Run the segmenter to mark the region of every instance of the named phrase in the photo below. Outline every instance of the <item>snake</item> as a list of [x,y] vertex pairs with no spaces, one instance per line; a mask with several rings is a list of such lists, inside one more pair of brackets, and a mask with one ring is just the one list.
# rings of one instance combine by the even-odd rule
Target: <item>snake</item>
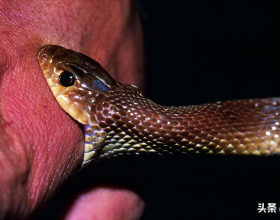
[[280,98],[251,99],[222,101],[207,104],[173,107],[162,106],[144,97],[140,88],[134,84],[123,84],[113,79],[107,71],[95,60],[81,53],[56,45],[45,45],[38,51],[38,59],[41,70],[54,97],[63,110],[84,127],[84,153],[81,162],[81,167],[105,158],[111,158],[119,155],[164,154],[213,154],[236,155],[280,155],[280,130],[279,126],[280,120]]

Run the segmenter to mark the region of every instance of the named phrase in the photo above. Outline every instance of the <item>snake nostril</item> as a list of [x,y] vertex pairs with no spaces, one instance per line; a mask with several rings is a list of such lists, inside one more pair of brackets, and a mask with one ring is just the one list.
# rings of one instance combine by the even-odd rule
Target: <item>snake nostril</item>
[[44,62],[45,61],[48,59],[48,55],[46,54],[44,54],[41,56]]
[[59,82],[61,85],[66,87],[73,86],[75,82],[75,76],[71,73],[67,71],[63,71],[60,75],[59,78]]

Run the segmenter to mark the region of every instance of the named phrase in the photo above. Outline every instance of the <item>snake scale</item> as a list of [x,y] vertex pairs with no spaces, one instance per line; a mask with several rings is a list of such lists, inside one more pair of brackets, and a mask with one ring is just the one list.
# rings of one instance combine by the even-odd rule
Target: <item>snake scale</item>
[[126,85],[116,81],[101,66],[98,62],[83,54],[55,45],[46,45],[39,50],[38,57],[42,72],[52,92],[62,109],[84,126],[85,135],[84,154],[82,166],[101,159],[119,155],[147,153],[152,154],[169,154],[180,153],[184,154],[193,153],[224,154],[251,155],[271,155],[280,153],[280,131],[279,127],[280,117],[280,98],[254,99],[226,101],[200,105],[173,107],[161,106],[144,97],[137,85],[132,84]]

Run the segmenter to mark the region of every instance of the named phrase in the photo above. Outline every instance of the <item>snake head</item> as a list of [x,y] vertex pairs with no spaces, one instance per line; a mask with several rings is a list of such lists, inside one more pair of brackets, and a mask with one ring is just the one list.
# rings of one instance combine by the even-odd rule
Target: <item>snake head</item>
[[91,119],[91,106],[100,99],[108,94],[112,87],[116,87],[121,84],[117,82],[108,74],[108,72],[102,68],[100,64],[86,55],[55,45],[46,45],[39,50],[38,57],[39,63],[45,78],[54,96],[62,108],[76,120],[85,125],[88,125],[93,119]]
[[[54,96],[63,110],[79,122],[84,125],[85,137],[84,154],[82,166],[88,165],[90,163],[106,157],[102,156],[108,151],[111,135],[116,130],[121,131],[118,126],[128,121],[126,114],[126,110],[130,105],[134,105],[134,100],[129,100],[138,97],[143,98],[139,87],[135,85],[124,85],[114,80],[107,71],[103,69],[99,63],[85,55],[56,45],[48,45],[41,48],[38,54],[39,63],[44,76]],[[111,143],[110,149],[114,146]]]

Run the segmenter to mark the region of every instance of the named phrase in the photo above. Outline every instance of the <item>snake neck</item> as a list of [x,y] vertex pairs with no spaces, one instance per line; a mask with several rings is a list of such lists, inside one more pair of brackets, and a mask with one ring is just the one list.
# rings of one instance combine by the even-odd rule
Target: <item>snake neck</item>
[[179,107],[167,107],[159,105],[145,98],[141,93],[138,87],[134,85],[120,85],[111,90],[108,95],[101,94],[93,103],[91,110],[91,123],[85,127],[85,150],[84,163],[86,163],[104,158],[108,158],[119,155],[148,153],[155,154],[192,153],[229,154],[251,154],[255,155],[275,153],[279,153],[278,145],[279,141],[278,135],[279,131],[279,116],[275,112],[275,108],[279,109],[280,99],[262,99],[220,102],[197,106]]

